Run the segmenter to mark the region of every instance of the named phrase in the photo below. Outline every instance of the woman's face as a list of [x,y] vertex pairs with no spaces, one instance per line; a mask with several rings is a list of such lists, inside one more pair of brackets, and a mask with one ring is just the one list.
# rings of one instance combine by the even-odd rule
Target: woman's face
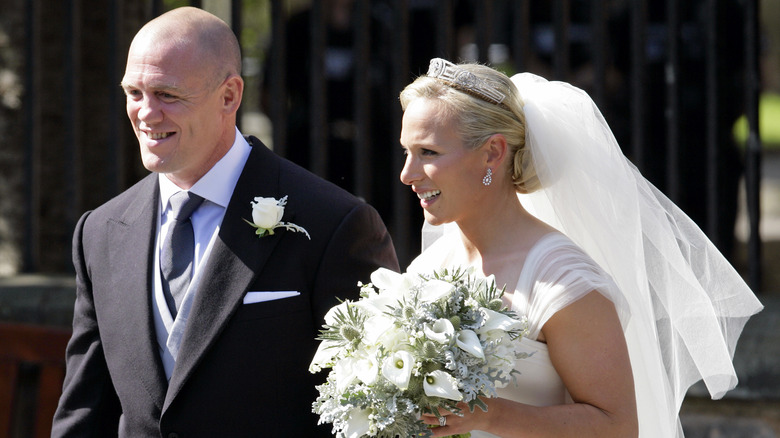
[[437,225],[454,221],[461,223],[471,217],[479,216],[479,200],[484,194],[484,187],[481,182],[487,167],[480,160],[485,156],[478,150],[470,150],[465,147],[458,132],[456,120],[452,117],[446,117],[440,109],[440,103],[426,98],[419,98],[409,103],[403,115],[400,142],[406,153],[405,164],[400,176],[401,181],[412,188],[419,198],[427,222]]

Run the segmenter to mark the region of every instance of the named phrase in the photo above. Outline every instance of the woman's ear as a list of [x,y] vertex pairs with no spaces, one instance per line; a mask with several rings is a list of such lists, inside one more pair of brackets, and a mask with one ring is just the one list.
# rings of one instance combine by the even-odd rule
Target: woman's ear
[[486,163],[485,161],[486,166],[495,169],[499,168],[507,156],[508,152],[508,146],[505,137],[501,134],[493,134],[486,142],[484,146],[485,157]]

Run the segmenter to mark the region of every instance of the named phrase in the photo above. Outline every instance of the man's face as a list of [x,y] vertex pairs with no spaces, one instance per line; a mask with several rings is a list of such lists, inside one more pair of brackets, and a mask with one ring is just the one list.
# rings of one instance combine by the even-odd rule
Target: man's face
[[150,38],[139,38],[131,46],[122,86],[126,95],[126,105],[127,113],[139,142],[143,164],[150,171],[164,173],[175,183],[184,188],[188,188],[207,172],[226,150],[224,145],[225,115],[222,96],[223,86],[215,76],[211,61],[198,58],[198,50],[191,47],[181,46],[177,47],[167,42]]

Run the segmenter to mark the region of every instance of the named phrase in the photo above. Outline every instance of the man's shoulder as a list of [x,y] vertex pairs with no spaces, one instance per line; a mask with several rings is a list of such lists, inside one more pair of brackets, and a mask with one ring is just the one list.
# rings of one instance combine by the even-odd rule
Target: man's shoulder
[[100,217],[120,215],[125,212],[134,208],[138,208],[142,205],[150,203],[158,186],[157,183],[157,174],[151,173],[130,187],[94,209],[90,216]]
[[365,202],[351,193],[319,176],[297,164],[275,153],[255,138],[249,137],[248,142],[261,153],[264,160],[271,159],[277,160],[279,168],[279,188],[288,196],[306,200],[307,204],[311,206],[328,206],[327,210],[332,211],[344,208],[351,209],[360,204],[365,204]]

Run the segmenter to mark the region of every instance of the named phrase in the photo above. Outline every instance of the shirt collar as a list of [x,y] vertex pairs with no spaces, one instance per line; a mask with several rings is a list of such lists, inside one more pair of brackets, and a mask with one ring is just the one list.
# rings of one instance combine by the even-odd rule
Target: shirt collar
[[[251,150],[251,147],[238,129],[236,128],[235,140],[229,151],[202,177],[190,188],[190,192],[196,194],[213,203],[226,208]],[[182,189],[172,182],[163,174],[158,174],[162,212],[167,208],[170,197]]]

